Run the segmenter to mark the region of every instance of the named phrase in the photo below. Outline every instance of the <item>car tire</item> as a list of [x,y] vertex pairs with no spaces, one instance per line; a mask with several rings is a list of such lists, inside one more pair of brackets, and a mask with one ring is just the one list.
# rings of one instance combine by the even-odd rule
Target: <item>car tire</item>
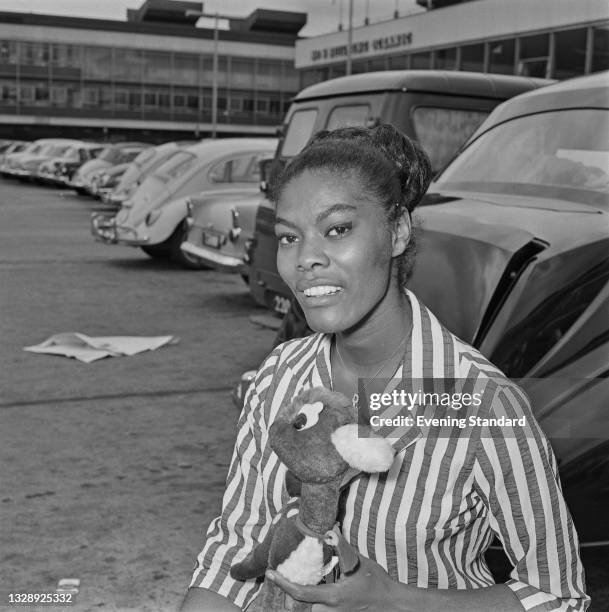
[[165,242],[160,244],[154,245],[141,246],[142,251],[146,253],[150,257],[154,259],[168,259],[170,254],[169,255],[169,250]]
[[181,250],[180,246],[186,239],[189,231],[185,221],[182,221],[176,228],[168,240],[169,252],[169,256],[171,260],[186,269],[193,270],[198,270],[209,269],[209,266],[204,264],[194,257]]

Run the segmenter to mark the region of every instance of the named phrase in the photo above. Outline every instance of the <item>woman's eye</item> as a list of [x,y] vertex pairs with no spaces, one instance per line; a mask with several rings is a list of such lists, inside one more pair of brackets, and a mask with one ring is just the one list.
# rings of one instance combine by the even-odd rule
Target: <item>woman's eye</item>
[[296,240],[297,239],[295,235],[291,234],[281,234],[277,236],[278,241],[281,246],[291,246]]
[[346,224],[342,225],[337,225],[332,227],[327,233],[328,236],[335,237],[342,237],[346,235],[352,228],[351,224]]

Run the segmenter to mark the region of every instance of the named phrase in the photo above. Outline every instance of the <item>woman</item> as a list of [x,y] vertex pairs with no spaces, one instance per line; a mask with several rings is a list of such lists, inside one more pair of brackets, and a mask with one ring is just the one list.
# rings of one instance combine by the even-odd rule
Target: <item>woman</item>
[[[360,571],[333,584],[301,587],[272,572],[266,575],[297,599],[316,603],[312,610],[558,610],[585,610],[588,604],[575,530],[561,494],[553,452],[533,417],[526,396],[479,353],[447,331],[405,286],[414,248],[410,216],[431,181],[428,157],[412,142],[389,125],[370,129],[347,128],[321,133],[284,169],[275,186],[278,271],[297,299],[314,334],[277,347],[263,363],[246,398],[220,516],[210,526],[183,610],[234,610],[249,604],[258,589],[256,582],[237,583],[228,576],[229,568],[263,538],[275,516],[287,501],[285,470],[267,445],[267,431],[279,406],[306,387],[322,385],[369,402],[373,380],[394,378],[406,383],[423,380],[462,380],[469,390],[480,392],[481,405],[468,407],[463,414],[482,418],[481,425],[442,435],[437,428],[411,425],[394,437],[396,459],[387,475],[358,475],[348,483],[341,520],[343,535],[361,554]],[[506,584],[495,585],[483,557],[494,536],[498,536],[515,568]],[[524,426],[502,428],[485,417],[517,418]]]

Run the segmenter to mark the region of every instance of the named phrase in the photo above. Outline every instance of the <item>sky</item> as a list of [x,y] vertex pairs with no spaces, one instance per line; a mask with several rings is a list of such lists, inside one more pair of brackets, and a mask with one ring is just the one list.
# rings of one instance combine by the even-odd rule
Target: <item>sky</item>
[[[304,12],[308,13],[308,25],[299,32],[303,36],[311,36],[336,31],[341,20],[347,30],[349,0],[204,0],[204,11],[243,18],[256,8],[265,8]],[[126,8],[138,8],[145,0],[0,0],[0,10],[22,12],[28,12],[108,19],[125,20]],[[401,16],[424,10],[413,0],[353,0],[353,27],[362,26],[367,13],[371,23],[391,19],[396,8]],[[201,19],[198,24],[203,27],[207,27],[205,20]]]

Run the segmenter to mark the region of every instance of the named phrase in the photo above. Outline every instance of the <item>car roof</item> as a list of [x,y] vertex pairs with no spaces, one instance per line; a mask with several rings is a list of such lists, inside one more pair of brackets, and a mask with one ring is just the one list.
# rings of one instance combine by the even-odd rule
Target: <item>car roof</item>
[[477,131],[472,140],[481,133],[496,125],[517,117],[555,110],[590,108],[602,108],[609,109],[609,71],[605,71],[571,79],[545,87],[541,89],[524,93],[503,103],[494,109]]
[[421,70],[388,70],[340,77],[312,85],[302,90],[293,100],[299,102],[311,99],[368,92],[395,91],[414,91],[437,92],[442,94],[472,96],[499,99],[505,99],[526,91],[547,85],[554,81],[529,77],[458,71]]
[[184,147],[184,149],[197,155],[204,154],[208,152],[213,155],[220,156],[241,151],[247,152],[248,151],[268,148],[273,151],[277,144],[277,139],[271,138],[224,138],[215,140],[207,139],[196,144]]

